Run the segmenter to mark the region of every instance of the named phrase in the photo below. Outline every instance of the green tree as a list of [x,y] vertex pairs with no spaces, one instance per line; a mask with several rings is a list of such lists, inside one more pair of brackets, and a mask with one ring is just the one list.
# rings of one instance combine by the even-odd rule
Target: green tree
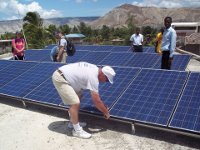
[[23,17],[24,25],[23,23],[24,30],[26,37],[26,38],[29,48],[43,48],[46,44],[45,40],[46,41],[47,40],[44,34],[45,30],[43,28],[43,20],[37,12],[28,12],[24,18]]
[[104,25],[103,26],[101,30],[100,29],[100,34],[104,40],[109,40],[110,34],[110,30],[108,26]]
[[49,44],[53,44],[56,43],[55,34],[56,31],[58,30],[56,26],[54,25],[49,25],[48,28],[45,29],[45,36],[47,37],[48,41],[47,43]]
[[79,33],[79,30],[75,25],[72,30],[72,33]]
[[60,25],[59,30],[64,34],[69,34],[71,30],[71,27],[70,29],[69,25],[66,24],[61,26]]

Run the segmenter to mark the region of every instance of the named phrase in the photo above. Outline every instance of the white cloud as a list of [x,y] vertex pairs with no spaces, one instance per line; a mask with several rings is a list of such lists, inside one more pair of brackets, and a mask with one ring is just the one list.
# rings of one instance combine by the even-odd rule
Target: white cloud
[[[75,0],[76,3],[81,3],[87,0]],[[96,2],[99,0],[90,0],[88,1]]]
[[172,8],[187,7],[200,7],[200,1],[198,0],[145,0],[141,2],[133,1],[132,3],[133,5],[142,6],[148,6],[161,7]]
[[53,9],[49,10],[46,10],[42,8],[38,2],[33,1],[28,4],[23,4],[19,2],[17,1],[19,0],[0,0],[0,12],[6,15],[7,16],[11,16],[3,19],[9,20],[13,18],[14,19],[16,19],[21,18],[25,16],[27,12],[33,11],[37,11],[40,14],[41,18],[47,18],[58,17],[62,17],[62,16],[61,12]]

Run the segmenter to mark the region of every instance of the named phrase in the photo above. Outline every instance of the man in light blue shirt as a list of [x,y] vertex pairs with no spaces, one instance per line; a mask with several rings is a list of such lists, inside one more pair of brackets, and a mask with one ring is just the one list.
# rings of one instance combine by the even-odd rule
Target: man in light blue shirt
[[173,58],[173,54],[175,50],[176,46],[176,40],[177,34],[176,36],[176,31],[171,27],[172,19],[171,17],[166,17],[164,20],[165,29],[163,35],[162,43],[161,47],[162,53],[162,58],[161,69],[166,69],[170,70],[171,69],[171,65]]

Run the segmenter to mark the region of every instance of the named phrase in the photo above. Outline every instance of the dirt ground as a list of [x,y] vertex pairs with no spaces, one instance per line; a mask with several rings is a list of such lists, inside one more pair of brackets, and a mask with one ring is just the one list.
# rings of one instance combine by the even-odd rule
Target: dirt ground
[[90,116],[86,114],[80,114],[80,120],[87,122],[88,126],[84,129],[93,134],[91,139],[81,139],[71,136],[71,131],[66,127],[69,120],[67,113],[63,110],[60,110],[31,104],[27,105],[27,108],[23,107],[21,101],[12,100],[5,98],[0,98],[0,150],[81,150],[79,149],[88,150],[185,150],[200,149],[200,139],[192,137],[154,129],[137,126],[135,128],[135,134],[132,133],[131,125],[127,123],[121,122],[114,120],[106,120],[100,117]]

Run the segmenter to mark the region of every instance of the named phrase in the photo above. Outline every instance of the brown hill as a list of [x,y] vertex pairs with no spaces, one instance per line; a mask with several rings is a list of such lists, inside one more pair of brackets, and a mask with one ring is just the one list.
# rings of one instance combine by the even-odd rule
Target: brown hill
[[128,4],[125,4],[115,8],[102,17],[96,20],[89,23],[88,25],[89,25],[93,28],[100,28],[104,25],[106,25],[110,27],[118,27],[127,26],[128,19],[131,17],[133,18],[133,23],[138,26],[144,26],[159,27],[163,25],[163,19],[167,16],[171,16],[173,20],[173,22],[198,22],[200,19],[200,8],[167,8],[147,7],[140,7]]

